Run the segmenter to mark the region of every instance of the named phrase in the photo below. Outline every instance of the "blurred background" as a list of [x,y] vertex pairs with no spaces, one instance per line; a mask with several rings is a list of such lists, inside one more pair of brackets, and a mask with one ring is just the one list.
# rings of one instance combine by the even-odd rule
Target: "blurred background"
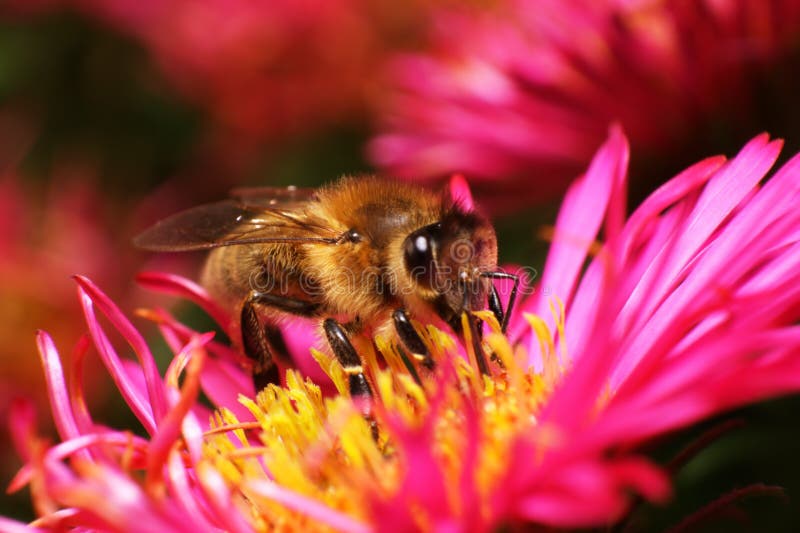
[[[561,192],[580,173],[614,121],[621,123],[632,144],[631,206],[688,164],[714,153],[732,154],[761,130],[786,139],[786,155],[800,149],[800,0],[543,0],[539,1],[373,0],[6,0],[0,4],[0,451],[0,480],[6,485],[20,464],[10,444],[5,415],[12,398],[23,395],[37,401],[41,430],[48,432],[47,398],[33,335],[37,327],[51,332],[66,361],[84,329],[71,275],[84,274],[93,279],[129,313],[146,302],[172,303],[141,292],[131,280],[145,267],[195,276],[201,256],[152,257],[132,249],[131,236],[152,222],[185,207],[222,198],[231,187],[242,185],[317,185],[347,174],[375,172],[436,186],[454,171],[466,175],[479,202],[492,214],[499,232],[501,260],[540,268],[548,246],[539,236],[541,227],[553,222]],[[678,474],[675,500],[667,509],[641,508],[636,523],[646,529],[666,529],[726,492],[756,482],[783,486],[787,499],[758,493],[702,524],[702,528],[791,531],[800,529],[800,460],[796,456],[800,400],[789,397],[724,416],[745,422],[706,448]],[[92,410],[111,426],[128,423],[115,414],[120,403],[99,363],[89,355],[85,379]],[[653,457],[665,459],[714,423],[665,440],[652,450]],[[0,512],[20,518],[33,517],[27,493],[4,495]],[[204,323],[189,307],[177,310],[186,320]]]

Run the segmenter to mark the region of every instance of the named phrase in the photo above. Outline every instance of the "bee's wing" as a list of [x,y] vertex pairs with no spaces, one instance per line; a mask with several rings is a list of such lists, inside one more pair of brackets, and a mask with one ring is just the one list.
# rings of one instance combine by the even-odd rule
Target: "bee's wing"
[[263,187],[241,187],[232,189],[229,194],[233,199],[238,200],[241,204],[249,206],[258,206],[266,208],[290,208],[309,201],[316,200],[317,189],[313,188],[303,188],[294,186],[282,187],[277,187],[265,186]]
[[136,237],[133,242],[138,247],[154,251],[192,251],[239,244],[278,243],[336,243],[340,238],[339,232],[322,224],[316,223],[297,213],[284,202],[272,204],[251,198],[245,201],[228,200],[192,208],[162,220]]

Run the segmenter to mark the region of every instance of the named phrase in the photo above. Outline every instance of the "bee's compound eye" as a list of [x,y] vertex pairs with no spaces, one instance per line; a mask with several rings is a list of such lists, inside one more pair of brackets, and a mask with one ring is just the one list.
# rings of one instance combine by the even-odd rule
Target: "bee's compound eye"
[[354,229],[350,229],[346,234],[346,238],[348,242],[356,243],[360,242],[362,240],[362,236],[358,231]]
[[412,233],[405,239],[404,246],[404,257],[405,265],[409,273],[416,282],[428,287],[432,287],[435,276],[436,268],[434,254],[434,249],[437,245],[436,234],[438,229],[438,225],[432,225],[420,229]]

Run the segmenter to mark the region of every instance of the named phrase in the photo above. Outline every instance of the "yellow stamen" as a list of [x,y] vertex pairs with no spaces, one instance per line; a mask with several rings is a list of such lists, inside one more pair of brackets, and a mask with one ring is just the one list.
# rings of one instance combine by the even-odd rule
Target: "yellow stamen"
[[[450,335],[430,326],[418,330],[437,363],[437,372],[424,371],[417,363],[417,377],[410,374],[394,342],[383,338],[373,339],[379,353],[360,345],[358,349],[363,355],[363,369],[375,391],[373,414],[379,429],[378,437],[356,404],[348,397],[347,372],[333,357],[315,350],[311,353],[339,390],[338,396],[326,399],[316,385],[293,370],[286,373],[286,388],[270,385],[253,398],[240,397],[240,402],[255,416],[255,422],[240,423],[229,410],[222,409],[212,417],[212,428],[205,433],[204,457],[238,493],[237,505],[248,506],[252,525],[259,530],[324,529],[324,525],[265,498],[248,497],[248,483],[264,479],[368,523],[371,500],[389,498],[400,489],[402,480],[409,475],[402,442],[396,442],[393,430],[398,424],[413,432],[433,420],[432,458],[446,480],[447,502],[454,514],[465,512],[459,489],[465,466],[471,470],[484,503],[507,470],[511,446],[520,435],[536,435],[543,451],[558,438],[545,428],[537,428],[537,415],[561,374],[553,336],[540,316],[525,315],[538,339],[545,363],[543,373],[537,373],[527,366],[528,357],[523,348],[511,346],[492,313],[479,312],[475,315],[490,326],[483,344],[485,353],[492,354],[490,377],[478,372],[468,324],[464,323],[466,359],[458,354],[458,344]],[[407,502],[420,530],[433,527],[434,519],[420,502]],[[564,305],[558,300],[551,306],[560,346],[564,345]],[[474,462],[464,465],[465,456],[472,445],[477,446]],[[488,502],[478,512],[489,516]],[[383,369],[378,361],[382,358],[387,363]]]

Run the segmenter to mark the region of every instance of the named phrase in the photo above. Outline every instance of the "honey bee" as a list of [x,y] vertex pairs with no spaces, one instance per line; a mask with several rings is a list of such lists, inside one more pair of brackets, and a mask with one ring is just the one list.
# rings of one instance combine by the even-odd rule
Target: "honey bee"
[[[369,177],[346,177],[323,188],[255,188],[234,190],[230,199],[189,209],[159,222],[135,238],[135,245],[148,250],[172,252],[211,249],[202,273],[202,283],[215,298],[235,313],[243,351],[253,362],[253,378],[257,390],[280,380],[275,358],[289,358],[278,327],[281,320],[294,315],[318,319],[332,351],[348,375],[352,397],[369,397],[373,394],[352,341],[355,335],[394,334],[421,365],[432,370],[436,364],[410,319],[427,322],[438,317],[462,334],[462,314],[466,312],[481,372],[490,372],[480,344],[480,324],[469,312],[489,307],[505,331],[520,279],[497,269],[497,242],[494,229],[485,216],[460,204],[447,193],[437,194],[415,185]],[[513,279],[514,284],[504,312],[493,278]]]

